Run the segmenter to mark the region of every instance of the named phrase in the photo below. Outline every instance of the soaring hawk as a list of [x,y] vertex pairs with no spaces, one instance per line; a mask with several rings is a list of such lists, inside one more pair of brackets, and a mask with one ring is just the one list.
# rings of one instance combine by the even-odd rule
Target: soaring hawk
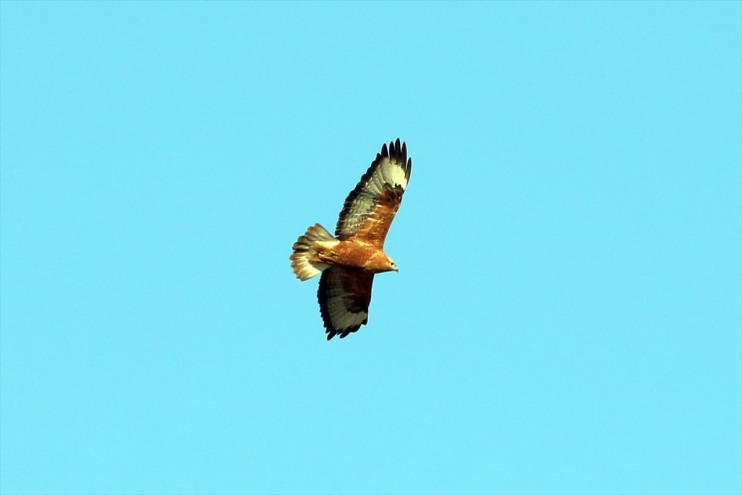
[[318,292],[318,301],[328,340],[338,334],[342,339],[367,323],[374,274],[390,271],[399,271],[396,265],[382,249],[388,231],[398,209],[411,174],[412,160],[408,158],[406,145],[398,139],[388,145],[384,144],[372,164],[346,199],[338,220],[334,237],[318,223],[310,227],[294,244],[290,258],[293,271],[300,280],[305,281],[321,273]]

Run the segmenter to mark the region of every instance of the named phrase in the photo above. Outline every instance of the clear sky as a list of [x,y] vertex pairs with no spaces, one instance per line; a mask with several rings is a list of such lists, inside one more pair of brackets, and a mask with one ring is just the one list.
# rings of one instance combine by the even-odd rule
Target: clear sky
[[[742,2],[396,3],[2,2],[0,6],[1,352],[0,490],[3,494],[476,493],[549,494],[729,494],[742,492]],[[298,282],[288,266],[292,242],[316,221],[333,230],[344,199],[383,144],[399,137],[407,143],[414,165],[410,184],[385,246],[401,271],[376,277],[368,325],[344,340],[326,341],[316,300],[317,281]]]

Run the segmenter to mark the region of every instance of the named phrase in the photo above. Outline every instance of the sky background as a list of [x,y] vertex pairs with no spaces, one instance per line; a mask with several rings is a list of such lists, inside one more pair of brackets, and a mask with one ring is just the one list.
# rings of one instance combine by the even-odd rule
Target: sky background
[[[4,494],[472,493],[551,494],[729,494],[742,492],[742,2],[392,3],[5,2],[0,3],[1,325],[0,491]],[[333,230],[344,199],[383,145],[398,137],[407,142],[414,166],[410,184],[385,246],[401,271],[376,277],[368,325],[344,340],[326,341],[316,299],[317,279],[300,284],[288,265],[292,242],[316,221]]]

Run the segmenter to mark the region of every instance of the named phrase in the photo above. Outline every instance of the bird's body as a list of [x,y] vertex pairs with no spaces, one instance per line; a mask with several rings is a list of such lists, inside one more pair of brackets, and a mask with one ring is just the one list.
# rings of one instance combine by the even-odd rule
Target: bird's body
[[295,242],[290,260],[297,278],[303,281],[321,273],[318,295],[321,313],[328,336],[328,340],[338,333],[342,338],[367,323],[373,278],[376,273],[398,270],[396,265],[383,250],[383,245],[391,223],[399,207],[410,176],[412,163],[407,157],[406,145],[398,139],[389,146],[385,145],[354,190],[348,196],[341,211],[334,236],[317,223]]
[[371,244],[354,240],[342,241],[319,241],[314,244],[314,249],[310,261],[316,264],[339,265],[350,267],[360,268],[373,273],[380,273],[393,270],[392,263],[386,254],[377,247]]

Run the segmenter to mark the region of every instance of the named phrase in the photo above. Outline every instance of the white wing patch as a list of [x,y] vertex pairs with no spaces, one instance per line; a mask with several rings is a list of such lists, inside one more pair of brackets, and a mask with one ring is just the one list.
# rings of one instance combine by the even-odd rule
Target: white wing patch
[[407,186],[407,180],[405,172],[400,163],[393,162],[388,158],[383,158],[381,162],[373,172],[367,184],[367,189],[375,195],[379,195],[383,192],[385,184],[389,184],[393,187],[400,186],[404,191]]

